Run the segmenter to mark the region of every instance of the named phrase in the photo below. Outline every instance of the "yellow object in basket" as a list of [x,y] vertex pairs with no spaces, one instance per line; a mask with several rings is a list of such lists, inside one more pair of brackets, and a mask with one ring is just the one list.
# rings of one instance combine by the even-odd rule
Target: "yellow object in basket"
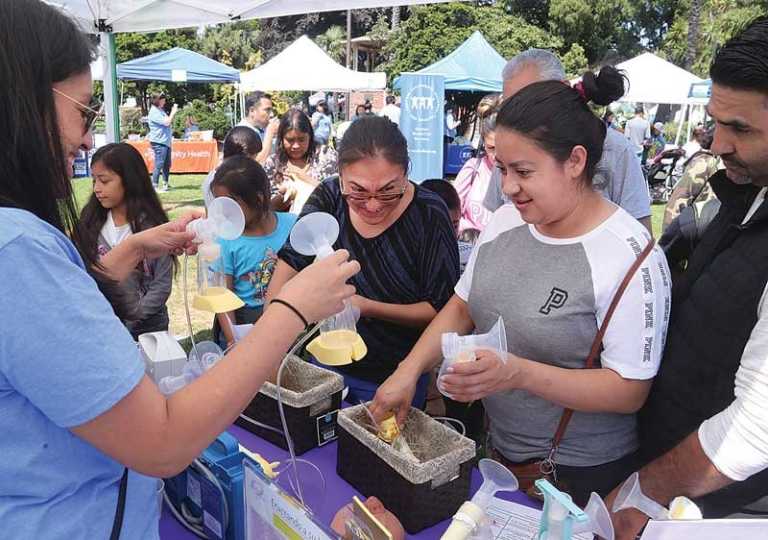
[[391,414],[380,423],[379,428],[378,437],[384,441],[391,444],[400,434],[399,426],[397,424],[396,418],[394,414]]
[[367,347],[361,337],[355,331],[344,329],[322,333],[307,346],[307,351],[315,357],[321,364],[333,366],[348,365],[363,358],[367,353]]
[[193,308],[214,313],[224,313],[238,309],[246,304],[232,291],[224,287],[209,287],[205,290],[205,294],[197,294],[193,300]]

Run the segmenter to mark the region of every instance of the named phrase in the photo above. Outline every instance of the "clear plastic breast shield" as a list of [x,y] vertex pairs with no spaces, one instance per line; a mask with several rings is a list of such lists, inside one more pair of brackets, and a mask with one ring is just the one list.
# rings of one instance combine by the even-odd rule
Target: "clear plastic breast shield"
[[496,493],[500,491],[516,492],[519,486],[517,479],[511,471],[496,461],[489,459],[481,459],[478,465],[480,472],[483,477],[483,483],[478,491],[474,495],[470,501],[464,503],[454,516],[450,526],[441,538],[443,540],[492,540],[493,536],[490,527],[490,521],[485,513],[490,502]]
[[500,315],[498,320],[486,334],[474,334],[461,336],[453,332],[443,334],[441,338],[442,355],[444,359],[439,371],[437,382],[438,389],[446,396],[450,397],[443,389],[440,381],[446,370],[456,363],[476,361],[475,351],[483,349],[498,351],[503,361],[506,357],[507,347],[507,337],[503,320]]
[[586,507],[582,510],[572,502],[570,495],[559,490],[546,480],[540,478],[535,484],[537,488],[544,496],[544,506],[541,519],[538,539],[543,540],[569,540],[580,533],[589,533],[604,540],[614,540],[615,536],[610,515],[602,499],[597,494],[593,492]]
[[702,519],[702,512],[695,503],[686,497],[680,496],[672,500],[669,510],[644,494],[641,488],[638,472],[635,472],[626,480],[620,489],[614,501],[613,508],[614,513],[629,508],[634,508],[642,512],[652,519],[657,520],[682,519]]
[[[323,321],[320,326],[321,334],[307,348],[320,362],[329,365],[344,365],[360,359],[367,353],[367,348],[357,332],[356,327],[357,316],[353,307],[349,301],[345,301],[344,308],[341,312]],[[294,226],[290,235],[291,246],[299,253],[306,256],[315,256],[318,260],[333,254],[333,245],[339,236],[339,224],[332,215],[320,211],[303,216]]]
[[187,225],[187,231],[196,233],[194,242],[199,243],[197,259],[197,292],[193,305],[198,309],[219,313],[233,310],[243,306],[242,301],[226,288],[219,241],[236,239],[244,233],[245,217],[239,204],[229,197],[218,197],[208,206],[208,217],[194,220]]

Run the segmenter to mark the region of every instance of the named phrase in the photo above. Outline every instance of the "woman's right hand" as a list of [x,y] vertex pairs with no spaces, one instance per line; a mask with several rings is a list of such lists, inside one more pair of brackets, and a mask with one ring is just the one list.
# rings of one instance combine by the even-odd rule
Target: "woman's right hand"
[[408,414],[416,389],[417,383],[421,373],[402,363],[394,373],[381,384],[375,394],[370,410],[376,422],[380,422],[391,413],[395,412],[398,425],[403,425]]
[[286,301],[295,307],[310,322],[322,320],[341,311],[344,307],[343,301],[355,294],[355,287],[346,283],[350,278],[359,272],[360,264],[356,261],[349,261],[349,253],[345,250],[340,250],[323,259],[315,262],[300,272],[286,283],[276,297]]

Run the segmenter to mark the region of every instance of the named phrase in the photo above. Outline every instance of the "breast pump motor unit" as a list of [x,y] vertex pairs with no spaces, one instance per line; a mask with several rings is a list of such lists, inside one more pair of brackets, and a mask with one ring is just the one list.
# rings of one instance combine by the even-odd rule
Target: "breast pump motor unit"
[[457,363],[476,361],[475,351],[483,349],[488,349],[498,351],[502,360],[505,361],[507,349],[507,338],[503,320],[500,316],[489,332],[482,334],[474,334],[461,336],[453,332],[442,334],[441,341],[442,353],[444,359],[438,374],[438,389],[447,397],[451,398],[443,389],[440,381],[448,368]]
[[[320,335],[308,344],[307,349],[320,363],[333,366],[346,365],[363,358],[367,353],[367,347],[356,330],[356,317],[350,301],[345,301],[343,311],[323,321],[320,326]],[[299,253],[306,256],[315,256],[317,261],[333,254],[333,245],[339,234],[339,224],[332,215],[320,211],[303,216],[294,226],[290,234],[291,247]]]
[[511,471],[496,461],[489,459],[480,459],[478,467],[483,478],[483,482],[480,488],[470,500],[463,503],[452,519],[450,526],[442,536],[440,540],[492,540],[493,536],[490,526],[490,520],[486,514],[486,510],[491,500],[498,491],[518,491],[518,481]]
[[544,506],[538,536],[538,540],[570,540],[575,535],[583,533],[590,533],[604,540],[614,540],[615,536],[610,515],[601,497],[593,492],[584,510],[575,505],[569,495],[560,491],[545,479],[540,479],[535,482],[536,487],[544,496]]

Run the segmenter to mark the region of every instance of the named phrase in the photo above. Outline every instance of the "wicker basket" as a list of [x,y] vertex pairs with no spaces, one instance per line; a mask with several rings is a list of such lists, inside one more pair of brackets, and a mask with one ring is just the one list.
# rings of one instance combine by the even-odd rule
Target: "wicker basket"
[[[336,439],[336,412],[341,408],[341,395],[344,387],[343,376],[309,363],[295,356],[291,356],[282,374],[281,393],[288,429],[294,445],[294,450],[297,455]],[[286,450],[287,444],[283,435],[277,399],[277,388],[274,384],[267,382],[235,422],[239,426]],[[253,422],[264,424],[274,429],[264,428]]]
[[470,476],[476,453],[474,442],[416,409],[411,409],[406,421],[403,434],[418,459],[414,461],[405,457],[375,435],[366,427],[369,423],[368,417],[361,404],[340,411],[338,421],[339,440],[338,445],[337,474],[366,496],[375,496],[398,517],[406,530],[412,534],[452,516],[464,501],[469,498]]

